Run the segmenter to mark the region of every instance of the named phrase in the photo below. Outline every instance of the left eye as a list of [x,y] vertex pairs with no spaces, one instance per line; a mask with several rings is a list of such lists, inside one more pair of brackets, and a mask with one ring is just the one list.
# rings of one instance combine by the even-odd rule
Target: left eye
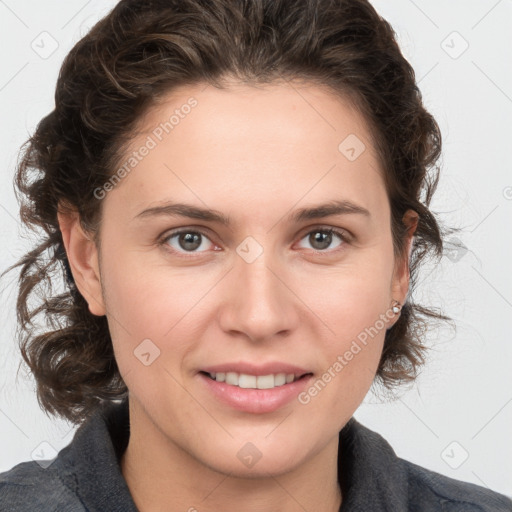
[[[204,248],[208,245],[205,240],[211,242],[207,235],[199,231],[182,230],[171,234],[162,239],[162,243],[170,246],[174,251],[179,252],[183,251],[187,253],[204,252],[197,249]],[[301,241],[307,239],[309,243],[313,245],[313,251],[323,252],[332,245],[333,237],[337,237],[340,241],[335,249],[348,240],[344,233],[330,228],[323,229],[316,229],[311,231],[304,236]]]
[[302,240],[307,239],[309,243],[313,245],[317,245],[317,247],[312,246],[315,251],[325,251],[331,244],[333,239],[333,235],[340,239],[340,243],[334,248],[336,248],[346,242],[346,238],[343,233],[333,229],[316,229],[308,233]]

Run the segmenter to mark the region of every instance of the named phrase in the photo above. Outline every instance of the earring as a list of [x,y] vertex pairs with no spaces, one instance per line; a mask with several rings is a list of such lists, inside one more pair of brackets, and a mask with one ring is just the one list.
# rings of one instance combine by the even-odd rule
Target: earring
[[393,312],[395,315],[399,313],[401,309],[402,305],[398,301],[394,300],[394,303],[392,307]]

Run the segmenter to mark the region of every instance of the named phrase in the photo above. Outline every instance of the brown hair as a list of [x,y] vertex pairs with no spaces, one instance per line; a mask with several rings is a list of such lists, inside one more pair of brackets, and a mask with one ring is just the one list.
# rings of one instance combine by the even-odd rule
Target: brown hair
[[[63,63],[56,86],[55,109],[41,120],[34,133],[21,148],[15,183],[22,221],[33,230],[43,229],[38,245],[10,268],[21,267],[17,308],[21,354],[36,379],[38,401],[47,413],[57,414],[77,424],[85,419],[103,402],[126,396],[127,390],[115,360],[106,317],[91,314],[72,277],[57,220],[58,204],[66,204],[79,212],[82,226],[97,238],[102,203],[93,192],[111,177],[143,114],[175,86],[203,83],[221,87],[229,75],[244,83],[262,84],[280,80],[303,80],[322,85],[351,100],[367,120],[384,170],[392,215],[391,226],[396,256],[405,258],[404,245],[406,230],[401,218],[408,208],[418,212],[419,220],[410,264],[411,290],[420,264],[428,254],[442,255],[442,232],[428,206],[439,179],[439,168],[434,165],[441,154],[441,134],[435,119],[425,110],[412,67],[402,55],[390,24],[379,16],[367,0],[123,0],[72,48]],[[384,348],[376,377],[390,390],[400,381],[413,381],[424,359],[423,337],[427,318],[448,319],[440,313],[413,303],[410,294],[395,325],[386,332]],[[37,316],[43,314],[47,327],[37,329],[35,322]],[[29,299],[38,299],[36,306],[29,310]]]

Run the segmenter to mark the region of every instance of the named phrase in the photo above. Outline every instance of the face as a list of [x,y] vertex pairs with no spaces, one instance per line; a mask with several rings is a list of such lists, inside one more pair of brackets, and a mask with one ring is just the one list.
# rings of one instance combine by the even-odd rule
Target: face
[[[147,113],[120,166],[128,164],[103,199],[100,255],[97,282],[85,272],[80,285],[93,313],[107,315],[118,366],[128,388],[138,424],[152,429],[152,442],[160,443],[163,451],[172,446],[210,469],[242,475],[279,474],[302,465],[337,440],[338,433],[362,401],[375,376],[386,331],[397,318],[391,313],[393,298],[403,302],[407,289],[407,274],[394,258],[390,222],[390,208],[379,163],[365,121],[346,101],[316,86],[275,84],[260,88],[232,84],[226,91],[200,85],[173,90],[160,105]],[[245,456],[262,454],[253,468],[240,462]],[[199,210],[214,211],[209,216]]]

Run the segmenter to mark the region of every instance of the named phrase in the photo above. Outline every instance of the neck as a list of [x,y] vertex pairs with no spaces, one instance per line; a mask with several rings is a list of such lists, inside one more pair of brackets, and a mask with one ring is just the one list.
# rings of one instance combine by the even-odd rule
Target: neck
[[268,473],[260,477],[243,477],[218,471],[197,459],[166,436],[145,415],[135,412],[130,403],[130,437],[127,448],[121,459],[121,470],[138,510],[142,512],[161,510],[172,512],[214,512],[220,510],[224,512],[238,512],[242,507],[245,512],[261,512],[271,510],[283,512],[302,512],[309,509],[318,512],[338,512],[341,504],[341,493],[338,481],[338,437],[333,438],[313,457],[287,472],[279,474]]

